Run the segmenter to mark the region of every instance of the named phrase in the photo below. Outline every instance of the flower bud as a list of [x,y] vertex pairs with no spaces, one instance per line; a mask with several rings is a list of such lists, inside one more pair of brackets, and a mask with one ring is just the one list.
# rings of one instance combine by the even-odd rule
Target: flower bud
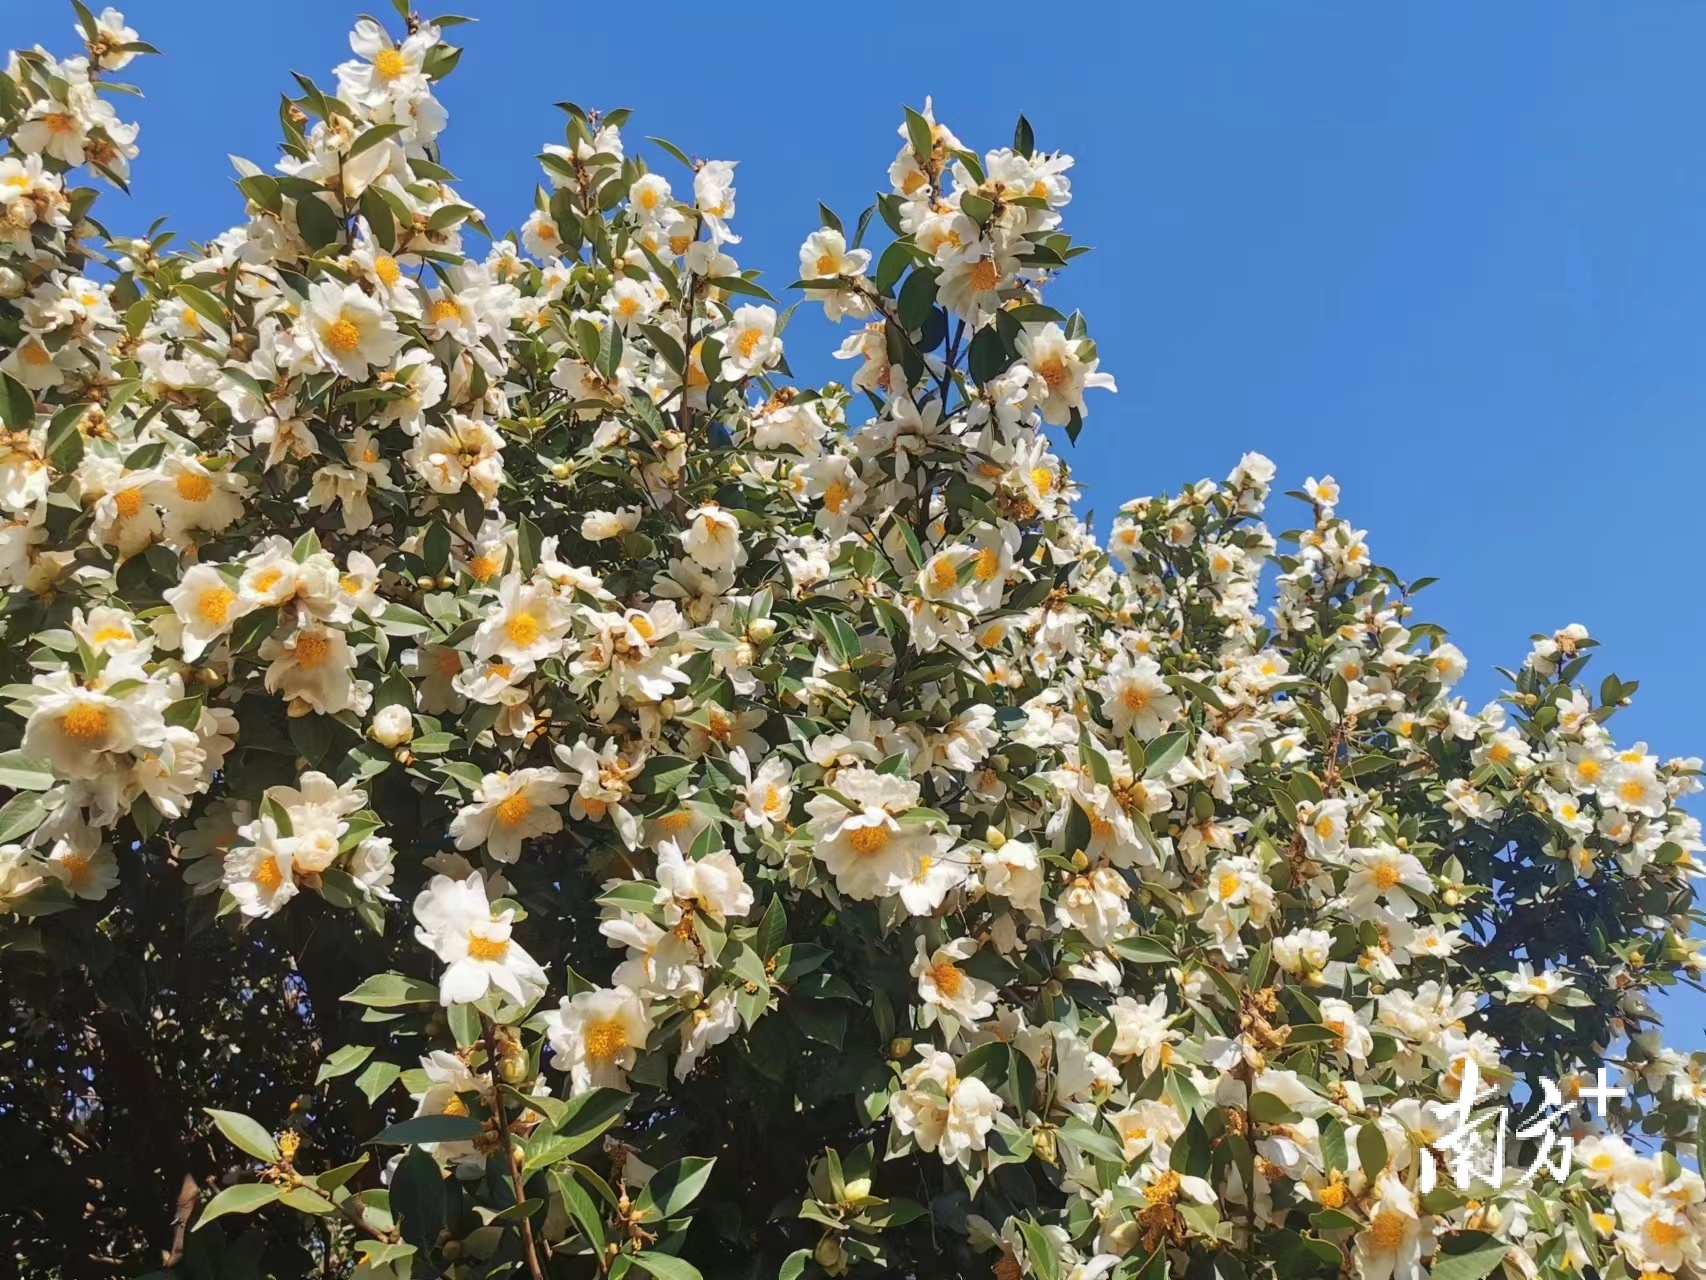
[[747,625],[746,633],[753,643],[763,645],[773,637],[777,629],[777,625],[774,619],[769,617],[752,619]]
[[408,742],[414,737],[413,719],[408,707],[401,704],[392,704],[381,708],[375,713],[368,732],[370,739],[391,750]]

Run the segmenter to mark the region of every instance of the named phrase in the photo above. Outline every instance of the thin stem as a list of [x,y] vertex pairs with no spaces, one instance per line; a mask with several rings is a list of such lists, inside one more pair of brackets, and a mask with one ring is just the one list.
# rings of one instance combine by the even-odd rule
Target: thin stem
[[[488,1066],[493,1082],[493,1110],[513,1187],[516,1205],[521,1205],[526,1199],[520,1165],[510,1139],[510,1130],[498,1072],[499,1057],[496,1036],[496,1027],[490,1018],[482,1013],[481,1017],[488,1059]],[[531,1280],[545,1280],[537,1252],[530,1218],[522,1214],[520,1218],[520,1231]]]

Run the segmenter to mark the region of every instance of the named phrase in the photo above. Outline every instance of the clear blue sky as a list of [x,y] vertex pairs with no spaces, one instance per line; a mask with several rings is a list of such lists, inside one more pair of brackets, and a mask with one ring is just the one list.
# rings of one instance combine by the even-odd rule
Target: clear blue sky
[[[823,198],[850,222],[884,180],[902,104],[934,94],[938,113],[977,151],[1005,144],[1022,109],[1042,146],[1078,157],[1067,229],[1099,250],[1073,266],[1054,301],[1082,308],[1121,394],[1098,397],[1072,463],[1102,521],[1122,499],[1226,472],[1247,448],[1273,456],[1286,488],[1329,471],[1345,485],[1344,515],[1369,528],[1375,556],[1409,576],[1440,575],[1422,603],[1470,655],[1476,702],[1498,691],[1493,665],[1519,663],[1531,633],[1580,620],[1605,644],[1591,670],[1642,680],[1637,702],[1612,727],[1666,755],[1706,752],[1699,650],[1703,624],[1701,468],[1706,461],[1706,85],[1699,73],[1706,7],[1669,3],[1107,5],[1080,9],[989,2],[973,21],[911,4],[868,3],[849,9],[801,4],[580,6],[549,0],[463,0],[465,59],[442,93],[451,115],[444,160],[496,230],[527,214],[540,144],[562,139],[555,99],[636,110],[627,135],[661,134],[694,155],[739,160],[739,259],[780,290]],[[330,1],[132,0],[126,16],[166,57],[133,63],[143,132],[134,199],[103,202],[114,230],[139,230],[157,213],[199,239],[239,216],[226,153],[268,165],[276,154],[276,102],[294,68],[330,85],[355,9]],[[70,8],[53,0],[0,0],[0,30],[9,42],[73,49]],[[833,377],[833,333],[803,306],[787,337],[801,376]],[[1706,1001],[1687,996],[1675,1013],[1676,1042],[1706,1048]],[[674,180],[683,171],[657,154],[653,165]]]

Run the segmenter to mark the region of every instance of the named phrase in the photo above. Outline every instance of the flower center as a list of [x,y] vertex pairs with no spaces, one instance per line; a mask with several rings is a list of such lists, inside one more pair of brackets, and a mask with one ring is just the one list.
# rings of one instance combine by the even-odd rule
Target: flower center
[[108,734],[110,726],[110,715],[108,709],[101,705],[89,702],[79,702],[66,711],[61,720],[62,731],[68,736],[83,742],[92,742],[102,739]]
[[271,895],[279,889],[283,881],[283,874],[276,859],[270,855],[263,858],[256,867],[254,873],[254,882],[264,893]]
[[773,784],[767,784],[762,807],[765,814],[776,814],[783,808],[782,799],[779,789]]
[[854,852],[862,856],[871,856],[882,852],[889,844],[889,834],[885,826],[879,825],[857,827],[850,835],[849,842]]
[[429,313],[429,323],[441,324],[455,322],[460,318],[460,308],[454,299],[447,297],[441,297],[433,303]]
[[345,317],[341,317],[326,327],[323,332],[324,341],[335,352],[346,355],[356,350],[361,341],[360,329],[355,322]]
[[392,79],[402,74],[405,69],[405,61],[400,51],[392,47],[388,47],[379,51],[373,62],[374,70],[381,78]]
[[501,962],[505,959],[510,948],[510,941],[505,938],[490,938],[471,932],[468,936],[467,953],[469,958],[481,961]]
[[931,966],[930,973],[938,991],[949,999],[955,998],[962,989],[964,982],[964,974],[950,962],[940,962]]
[[823,495],[823,506],[833,513],[838,513],[851,497],[851,491],[849,487],[840,481],[834,481],[827,486]]
[[207,500],[213,492],[213,483],[210,477],[199,472],[183,471],[178,474],[174,485],[178,495],[186,501],[199,503]]
[[1033,485],[1040,494],[1045,495],[1049,494],[1054,487],[1055,479],[1053,472],[1048,468],[1039,466],[1032,469],[1030,473],[1030,478]]
[[584,1029],[584,1051],[587,1058],[600,1063],[611,1063],[628,1044],[626,1033],[619,1021],[613,1019],[590,1022]]
[[986,547],[980,551],[977,557],[975,573],[977,578],[981,581],[990,581],[1000,573],[1000,559],[994,548]]
[[1648,1221],[1646,1228],[1647,1235],[1653,1242],[1661,1247],[1667,1247],[1675,1244],[1682,1238],[1684,1231],[1680,1226],[1656,1215]]
[[514,826],[524,821],[533,808],[532,804],[525,792],[517,792],[500,803],[496,810],[496,815],[500,823],[506,826]]
[[1234,873],[1226,872],[1219,877],[1217,887],[1218,895],[1222,901],[1228,901],[1237,895],[1242,885],[1240,878]]
[[120,516],[127,519],[134,518],[141,512],[143,501],[141,490],[137,488],[129,488],[118,492],[114,497],[115,507]]
[[751,359],[763,335],[760,329],[754,327],[742,330],[737,337],[735,345],[742,358]]
[[1051,393],[1057,392],[1069,380],[1065,361],[1060,355],[1048,356],[1037,364],[1036,371],[1043,379]]
[[43,116],[44,123],[50,132],[60,134],[73,132],[76,124],[75,118],[71,114],[55,112]]
[[1405,1235],[1405,1216],[1390,1210],[1381,1210],[1375,1217],[1371,1225],[1371,1235],[1376,1246],[1383,1250],[1394,1250],[1399,1246]]
[[970,273],[970,284],[976,292],[990,292],[996,289],[1001,279],[1001,273],[993,258],[981,258]]
[[957,586],[958,580],[957,568],[951,560],[943,559],[936,563],[931,572],[932,584],[937,591],[948,591]]
[[828,276],[838,274],[840,262],[836,255],[824,252],[817,260],[815,264],[815,271],[818,276]]
[[511,618],[506,625],[505,632],[507,639],[513,644],[519,647],[529,647],[537,641],[541,633],[540,621],[532,613],[520,613]]
[[1138,687],[1129,687],[1123,692],[1121,700],[1126,709],[1135,713],[1140,713],[1148,708],[1150,701],[1148,692]]
[[498,563],[495,557],[488,555],[478,555],[469,562],[468,571],[478,581],[485,582],[495,575],[498,570]]
[[75,854],[64,854],[58,860],[61,866],[65,869],[69,886],[73,888],[82,888],[88,880],[90,861],[87,857]]
[[1631,803],[1640,801],[1643,797],[1645,789],[1640,781],[1635,779],[1631,779],[1624,782],[1618,787],[1618,794],[1623,800]]
[[305,669],[313,669],[326,659],[331,649],[331,642],[325,634],[320,632],[305,632],[298,635],[295,642],[293,653],[296,664]]
[[233,591],[223,586],[215,586],[201,593],[197,602],[196,611],[200,618],[210,626],[222,626],[228,618],[230,608],[236,598]]
[[1398,868],[1390,864],[1381,864],[1375,868],[1373,875],[1374,883],[1379,891],[1386,892],[1397,886],[1401,877]]
[[373,262],[373,272],[380,282],[388,288],[393,287],[398,283],[401,275],[401,269],[396,259],[388,255],[379,255]]

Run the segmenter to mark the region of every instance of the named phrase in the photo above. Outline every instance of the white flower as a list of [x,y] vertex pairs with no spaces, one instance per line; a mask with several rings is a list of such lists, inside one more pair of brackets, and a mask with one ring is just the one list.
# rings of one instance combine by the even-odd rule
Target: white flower
[[741,543],[739,522],[732,514],[715,503],[706,503],[689,511],[686,516],[687,526],[680,535],[684,552],[696,563],[713,572],[737,568],[746,562],[747,554]]
[[1181,703],[1163,678],[1158,664],[1151,658],[1144,656],[1134,657],[1122,650],[1114,659],[1103,676],[1090,686],[1103,695],[1103,710],[1118,735],[1132,733],[1142,741],[1158,737],[1181,714]]
[[412,905],[417,921],[416,939],[449,966],[440,980],[440,1000],[445,1005],[478,1001],[493,987],[518,1004],[527,1004],[544,992],[547,977],[532,957],[511,938],[512,909],[493,914],[488,902],[484,880],[476,875],[459,880],[436,874]]
[[327,366],[345,377],[362,378],[373,365],[387,364],[405,342],[386,310],[356,285],[323,280],[312,284],[300,326],[304,327],[309,344]]
[[1074,413],[1085,414],[1083,392],[1090,388],[1117,390],[1112,376],[1097,372],[1097,359],[1082,360],[1077,342],[1068,340],[1059,324],[1026,325],[1018,339],[1019,355],[1045,384],[1046,390],[1041,406],[1045,421],[1052,425],[1066,425]]
[[281,837],[275,819],[264,815],[239,829],[239,835],[247,843],[232,850],[223,863],[222,877],[225,888],[246,916],[261,918],[276,914],[298,891],[294,873],[294,856],[288,841]]
[[927,1007],[950,1013],[963,1023],[974,1024],[992,1016],[997,991],[994,985],[971,976],[955,963],[976,954],[979,944],[973,939],[961,937],[931,951],[922,937],[916,940],[916,956],[910,970],[917,980],[919,997]]
[[837,774],[835,789],[858,807],[850,809],[834,796],[816,795],[806,804],[817,835],[814,854],[835,877],[838,889],[852,899],[865,900],[893,893],[912,878],[923,860],[939,852],[939,842],[923,824],[897,822],[895,814],[907,812],[920,802],[918,784],[860,767]]
[[568,777],[553,767],[533,767],[509,773],[487,773],[473,794],[472,802],[457,813],[449,828],[458,850],[470,850],[484,844],[490,856],[500,862],[515,862],[519,857],[523,840],[560,831],[564,823],[556,807],[569,801]]
[[656,878],[663,891],[678,902],[695,905],[719,925],[728,917],[745,917],[754,905],[754,895],[734,857],[726,850],[718,850],[697,859],[686,859],[675,841],[665,840],[658,847]]
[[782,355],[782,342],[776,333],[777,315],[772,307],[765,305],[745,305],[735,310],[727,325],[720,333],[722,348],[721,378],[726,381],[734,381],[762,371],[775,363]]
[[547,1014],[547,1039],[553,1051],[552,1066],[571,1075],[571,1096],[601,1087],[627,1089],[626,1073],[645,1046],[653,1024],[649,1013],[637,995],[624,986],[611,989],[595,989],[562,999],[558,1009]]

